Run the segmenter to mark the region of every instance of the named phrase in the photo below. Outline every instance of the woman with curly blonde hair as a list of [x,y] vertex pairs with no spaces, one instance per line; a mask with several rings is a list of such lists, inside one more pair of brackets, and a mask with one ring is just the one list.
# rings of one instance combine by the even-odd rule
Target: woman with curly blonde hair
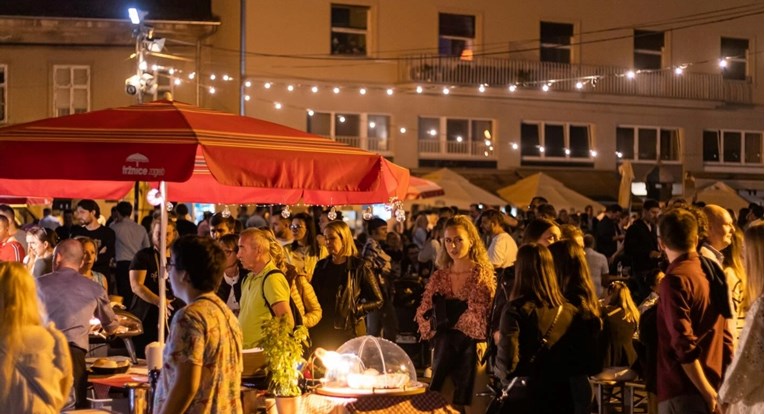
[[55,327],[52,323],[46,326],[36,292],[35,281],[22,264],[11,262],[0,263],[0,406],[4,412],[21,413],[59,413],[64,406],[71,390],[73,378],[72,365],[66,338]]
[[431,341],[434,351],[430,389],[441,391],[449,375],[454,385],[452,404],[459,409],[467,408],[467,412],[484,412],[481,407],[471,406],[474,388],[482,388],[487,379],[484,368],[478,366],[477,352],[485,350],[488,316],[496,285],[493,268],[477,229],[469,217],[459,215],[447,220],[444,227],[443,246],[436,261],[439,268],[430,278],[423,294],[422,302],[416,313],[416,317],[422,339]]

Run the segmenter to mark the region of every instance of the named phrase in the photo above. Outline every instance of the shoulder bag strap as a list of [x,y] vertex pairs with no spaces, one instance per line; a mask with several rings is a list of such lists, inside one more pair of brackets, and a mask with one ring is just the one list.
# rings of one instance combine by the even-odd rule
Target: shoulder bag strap
[[536,359],[543,349],[548,349],[553,345],[549,343],[549,338],[559,318],[563,308],[563,305],[559,305],[555,316],[552,322],[545,333],[540,342],[540,346],[533,356],[530,358],[529,363],[533,364]]
[[268,277],[273,274],[278,273],[283,273],[278,269],[274,269],[270,271],[264,276],[263,281],[261,285],[261,291],[263,299],[268,309],[272,316],[272,317],[276,315],[275,314],[269,302],[266,297],[264,287],[265,287],[265,283]]

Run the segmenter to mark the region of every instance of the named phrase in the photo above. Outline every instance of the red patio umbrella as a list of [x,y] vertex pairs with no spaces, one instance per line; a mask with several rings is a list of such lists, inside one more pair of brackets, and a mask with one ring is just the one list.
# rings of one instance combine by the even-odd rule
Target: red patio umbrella
[[[293,204],[301,199],[308,204],[351,204],[387,202],[393,196],[403,199],[406,195],[409,171],[390,162],[382,156],[271,122],[198,108],[184,103],[164,100],[150,103],[54,118],[0,128],[0,179],[5,178],[5,195],[43,196],[61,196],[76,189],[76,185],[67,186],[67,180],[103,181],[104,191],[119,191],[118,182],[159,181],[162,195],[181,198],[184,191],[198,201],[211,201],[214,195],[225,202],[249,202]],[[160,288],[160,342],[164,342],[164,295],[165,263],[161,263],[163,276]],[[166,210],[162,208],[160,252],[165,250]],[[176,187],[178,194],[168,193],[165,182],[187,183]],[[34,168],[30,164],[30,158],[22,154],[34,154]],[[234,195],[243,196],[237,201],[226,198]],[[32,186],[41,193],[31,195]]]
[[427,198],[441,196],[445,194],[444,189],[435,182],[414,176],[410,176],[409,186],[407,193],[406,200],[424,199]]
[[[301,199],[308,204],[354,204],[387,202],[392,195],[404,200],[407,191],[408,171],[388,161],[382,156],[271,122],[203,109],[174,101],[157,101],[152,103],[97,111],[0,128],[0,178],[19,179],[41,179],[186,182],[199,201],[210,201],[201,190],[219,184],[238,187],[251,187],[251,191],[242,190],[247,199],[235,202],[294,204]],[[17,155],[35,153],[35,168],[30,168],[29,158]],[[174,199],[180,195],[170,193]]]

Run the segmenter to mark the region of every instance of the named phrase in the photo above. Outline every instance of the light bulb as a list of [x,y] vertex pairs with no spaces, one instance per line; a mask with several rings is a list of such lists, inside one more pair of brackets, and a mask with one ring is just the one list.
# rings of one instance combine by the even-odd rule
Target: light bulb
[[312,116],[314,115],[314,111],[310,109],[308,109],[307,112],[308,116]]
[[180,78],[176,78],[175,80],[174,78],[174,84],[177,85],[181,85],[181,81]]
[[376,123],[372,121],[373,122],[369,122],[369,127],[370,129],[374,129],[376,127]]
[[189,74],[188,77],[191,81],[192,80],[194,79],[196,75],[195,72],[193,72]]
[[542,87],[542,89],[544,92],[548,92],[550,88],[548,84],[544,84]]
[[157,66],[159,65],[153,64],[151,67],[152,71],[157,71],[159,67]]
[[210,80],[214,80],[212,81],[216,80],[216,76],[215,74],[211,74],[210,76]]
[[585,86],[584,85],[581,81],[576,82],[576,86],[575,84],[576,89],[581,89]]
[[318,93],[319,89],[317,86],[312,86],[311,88],[311,92],[314,93]]
[[593,150],[590,150],[590,153],[592,157],[597,157],[597,151]]
[[329,220],[334,221],[337,217],[337,215],[336,208],[333,206],[328,213],[327,216]]
[[215,87],[210,87],[209,89],[209,93],[211,94],[215,94],[216,92],[216,91]]
[[416,89],[416,93],[421,94],[423,92],[423,88],[421,86],[417,86]]
[[291,214],[291,212],[289,208],[289,206],[285,205],[281,212],[281,216],[284,218],[289,218]]
[[442,92],[444,95],[448,95],[450,92],[449,88],[448,87],[444,87],[442,90]]
[[623,153],[618,151],[617,150],[616,155],[617,157],[621,159],[623,157]]
[[231,216],[231,212],[228,206],[229,205],[225,205],[221,213],[222,217],[227,218],[228,218]]
[[540,153],[544,153],[545,149],[543,146],[539,146],[539,151]]
[[513,143],[512,142],[511,147],[513,150],[517,150],[519,147],[517,143]]
[[340,115],[339,117],[338,115],[338,120],[340,123],[344,123],[346,120],[346,118],[344,116]]
[[480,93],[484,93],[486,89],[484,85],[482,84],[481,84],[478,89]]
[[271,84],[270,82],[265,82],[264,84],[264,88],[266,89],[270,89],[272,85]]
[[515,85],[510,85],[509,88],[508,88],[510,92],[515,92],[517,88],[517,86]]
[[720,68],[726,68],[728,65],[727,58],[721,58],[718,63]]
[[636,76],[636,72],[632,70],[631,70],[626,73],[626,77],[629,79],[634,79]]
[[489,146],[491,145],[491,141],[488,139],[487,139],[484,141],[485,145],[485,146]]
[[459,143],[463,142],[463,137],[461,136],[457,136],[456,139],[457,142]]
[[564,150],[565,155],[570,155],[571,153],[570,149],[567,148],[565,149]]
[[373,213],[372,208],[371,206],[366,208],[362,215],[363,220],[368,221],[372,219],[373,217]]
[[175,69],[173,68],[169,68],[168,70],[168,74],[170,75],[174,75],[175,71]]
[[294,86],[290,84],[290,85],[287,86],[287,90],[290,92],[294,91]]
[[392,88],[388,88],[386,91],[386,93],[388,96],[392,96],[394,94],[394,90]]
[[245,101],[250,101],[251,99],[250,95],[245,95],[244,97]]
[[157,188],[153,188],[147,192],[146,198],[148,203],[153,206],[157,206],[161,204],[164,200],[162,195]]
[[334,87],[332,91],[333,91],[334,94],[339,94],[340,92],[340,88],[338,87]]
[[437,131],[435,129],[431,129],[428,133],[432,136],[436,136],[437,135]]
[[278,102],[275,102],[274,104],[274,108],[277,109],[277,110],[282,109],[282,104]]
[[684,70],[683,68],[678,66],[674,69],[674,73],[677,75],[682,75]]
[[168,212],[172,212],[174,210],[174,206],[172,202],[167,202],[165,207]]
[[225,81],[229,81],[230,78],[229,77],[227,74],[225,74],[222,76],[222,80]]
[[368,91],[364,88],[360,88],[359,91],[359,92],[361,95],[365,95],[367,92]]
[[399,131],[400,131],[401,134],[407,133],[405,132],[407,131],[405,127],[401,127]]

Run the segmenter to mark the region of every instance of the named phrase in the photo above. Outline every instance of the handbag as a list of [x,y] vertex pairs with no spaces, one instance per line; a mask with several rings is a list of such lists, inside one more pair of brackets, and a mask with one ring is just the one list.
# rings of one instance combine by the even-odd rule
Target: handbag
[[[532,413],[532,404],[528,387],[529,377],[515,376],[506,387],[499,389],[492,389],[493,398],[486,410],[486,414],[527,413]],[[549,341],[552,332],[559,318],[564,305],[559,305],[557,309],[555,317],[540,341],[540,345],[536,352],[529,359],[529,365],[532,365],[543,351],[551,348],[554,344]]]

